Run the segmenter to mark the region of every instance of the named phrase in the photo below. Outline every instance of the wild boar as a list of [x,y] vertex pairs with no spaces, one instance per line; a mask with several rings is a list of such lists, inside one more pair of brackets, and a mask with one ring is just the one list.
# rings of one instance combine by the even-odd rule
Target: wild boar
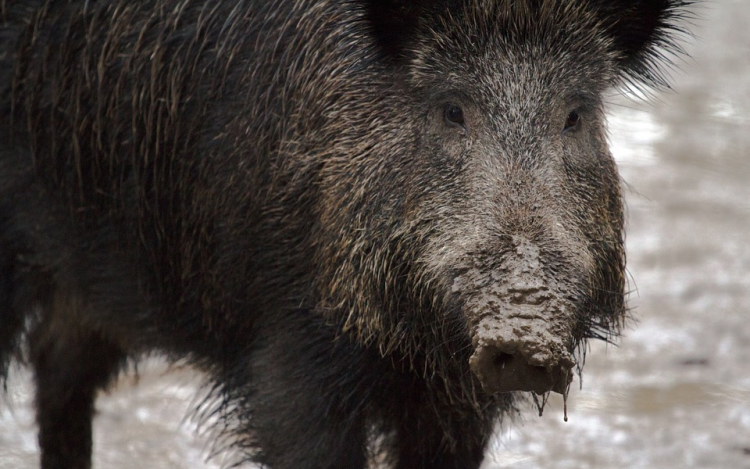
[[211,403],[226,436],[242,458],[272,468],[364,468],[374,447],[396,468],[478,468],[497,420],[515,411],[523,392],[566,394],[587,338],[614,338],[624,315],[623,207],[617,169],[607,145],[603,106],[606,91],[629,84],[664,85],[660,70],[689,2],[674,0],[280,0],[273,1],[141,0],[63,1],[23,0],[2,3],[0,70],[0,365],[3,377],[12,359],[25,358],[34,369],[42,468],[90,468],[92,416],[96,394],[141,357],[153,353],[188,362],[206,373],[214,390]]

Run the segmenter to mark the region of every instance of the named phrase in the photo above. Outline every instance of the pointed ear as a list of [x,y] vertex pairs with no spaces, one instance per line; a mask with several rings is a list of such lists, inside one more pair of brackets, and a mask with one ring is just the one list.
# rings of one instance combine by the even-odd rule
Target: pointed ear
[[624,79],[636,85],[659,86],[669,86],[662,70],[672,64],[671,57],[682,53],[682,49],[676,41],[676,37],[688,34],[684,27],[684,21],[693,17],[688,8],[697,1],[691,0],[592,0],[603,25],[612,37]]
[[420,23],[426,13],[436,6],[441,1],[435,0],[366,0],[366,19],[380,49],[389,57],[397,60],[403,57],[404,53],[413,42]]

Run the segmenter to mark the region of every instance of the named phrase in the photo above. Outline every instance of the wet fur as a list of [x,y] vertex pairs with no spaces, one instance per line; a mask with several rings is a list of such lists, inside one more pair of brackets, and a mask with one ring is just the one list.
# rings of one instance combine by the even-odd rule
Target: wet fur
[[[24,358],[34,367],[43,467],[89,468],[94,398],[129,362],[154,351],[195,365],[210,375],[214,397],[205,405],[219,416],[226,442],[244,458],[276,468],[364,467],[374,438],[396,468],[478,468],[495,423],[516,409],[514,395],[487,396],[467,366],[472,344],[463,308],[470,295],[448,295],[453,279],[471,270],[471,258],[484,267],[489,246],[499,257],[508,244],[483,245],[482,236],[462,252],[467,222],[498,209],[489,198],[468,200],[453,178],[461,169],[449,162],[428,162],[424,174],[410,168],[420,141],[398,111],[414,109],[401,86],[413,86],[417,97],[429,95],[429,80],[451,63],[435,45],[442,39],[470,52],[480,36],[489,44],[512,44],[544,42],[568,20],[562,43],[577,49],[592,44],[591,61],[606,72],[591,78],[599,89],[620,85],[628,78],[660,85],[654,46],[667,42],[685,1],[571,2],[565,11],[554,1],[498,2],[352,2],[322,1],[182,2],[176,1],[1,2],[0,101],[0,369],[4,378],[11,359]],[[597,208],[563,214],[583,228],[569,243],[539,235],[547,253],[585,245],[591,261],[572,255],[550,259],[550,275],[582,262],[586,276],[570,278],[568,288],[578,307],[578,338],[612,334],[623,314],[622,210],[616,171],[603,145],[601,163],[566,172],[574,188],[566,197]],[[474,187],[480,195],[509,183],[497,167],[487,165],[487,187]],[[466,61],[465,66],[485,79],[498,72]],[[529,181],[528,188],[551,211],[553,197],[536,193]],[[443,205],[457,209],[443,218],[432,216]],[[512,127],[501,120],[496,123],[501,134]],[[501,227],[487,222],[488,233]],[[515,130],[532,135],[534,127]]]

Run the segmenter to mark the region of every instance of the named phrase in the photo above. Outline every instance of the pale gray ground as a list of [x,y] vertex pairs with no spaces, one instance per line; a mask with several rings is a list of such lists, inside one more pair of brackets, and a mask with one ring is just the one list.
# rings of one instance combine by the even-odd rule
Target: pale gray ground
[[[570,422],[563,423],[561,400],[553,397],[541,419],[529,408],[522,424],[501,430],[484,469],[599,468],[634,468],[665,469],[688,468],[723,469],[750,468],[750,0],[718,0],[699,11],[699,42],[689,47],[693,56],[675,76],[675,91],[648,105],[613,97],[610,116],[613,150],[627,185],[629,270],[632,275],[630,304],[636,320],[625,332],[619,348],[593,343],[586,366],[582,391],[574,384],[569,401]],[[219,458],[204,463],[209,439],[196,435],[194,422],[184,417],[196,402],[197,378],[188,370],[169,371],[157,362],[143,369],[138,387],[129,379],[123,379],[116,391],[99,399],[95,430],[94,468],[220,468]],[[20,373],[10,382],[10,404],[0,401],[0,469],[30,469],[38,466],[28,374]]]

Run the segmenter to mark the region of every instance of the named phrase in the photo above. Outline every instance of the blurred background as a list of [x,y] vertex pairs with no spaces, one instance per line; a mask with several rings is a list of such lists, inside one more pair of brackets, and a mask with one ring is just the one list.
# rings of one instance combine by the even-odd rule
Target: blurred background
[[[716,0],[696,9],[695,38],[684,45],[692,57],[679,62],[673,77],[674,90],[647,101],[612,95],[610,110],[611,145],[624,181],[628,210],[627,241],[633,321],[625,328],[619,347],[592,342],[584,371],[582,389],[574,382],[568,404],[569,422],[563,422],[562,400],[552,395],[542,418],[530,407],[521,420],[500,430],[483,469],[616,468],[672,469],[681,468],[729,469],[750,468],[750,0]],[[220,468],[221,457],[204,462],[210,451],[209,440],[186,415],[200,401],[199,380],[190,370],[168,370],[164,364],[155,360],[140,367],[140,379],[122,378],[116,389],[97,400],[94,468]],[[0,469],[37,469],[38,455],[28,372],[14,372],[5,402],[0,401]]]

